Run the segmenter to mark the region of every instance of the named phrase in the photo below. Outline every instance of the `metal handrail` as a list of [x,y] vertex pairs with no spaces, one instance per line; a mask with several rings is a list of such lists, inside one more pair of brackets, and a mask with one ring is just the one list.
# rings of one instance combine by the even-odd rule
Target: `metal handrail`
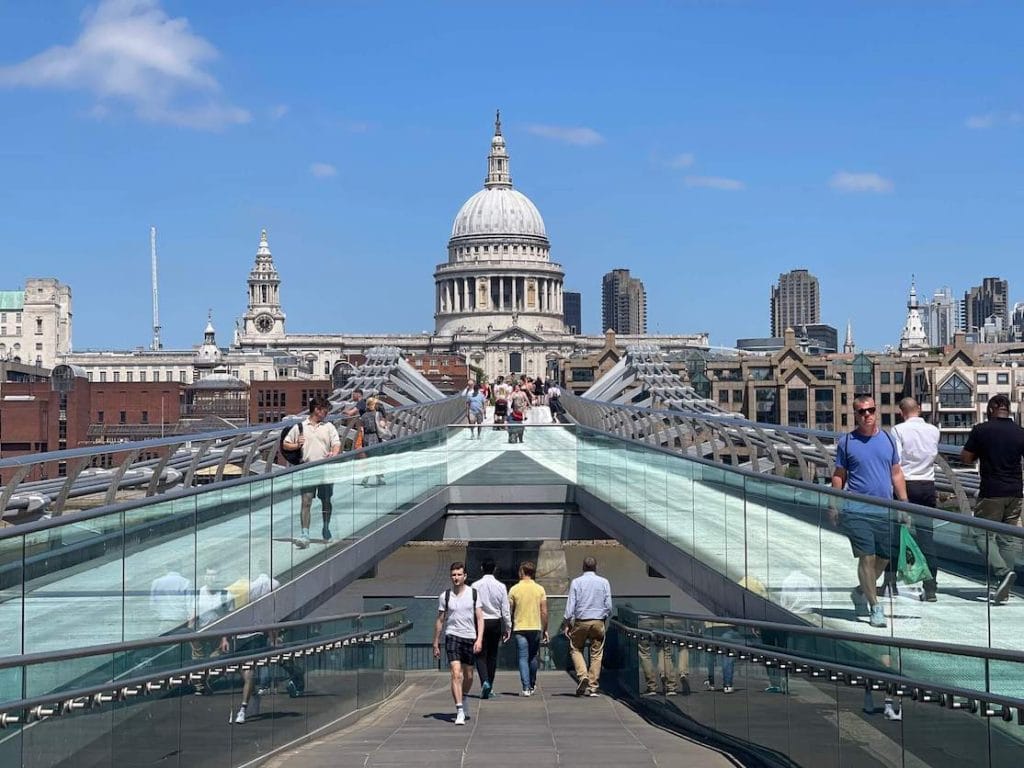
[[[227,671],[228,667],[241,669],[250,668],[260,661],[289,654],[306,656],[337,649],[353,643],[374,642],[403,634],[413,627],[412,621],[405,621],[400,624],[375,630],[361,630],[329,638],[319,638],[286,646],[268,646],[264,651],[243,655],[218,657],[210,661],[115,681],[13,701],[0,705],[0,728],[46,718],[129,698],[134,695],[149,694],[149,682],[160,681],[159,691],[166,682],[167,688],[193,685],[196,677],[204,681]],[[59,707],[51,712],[40,711],[49,704],[55,704]],[[234,634],[241,634],[245,630],[238,630]],[[309,624],[323,623],[315,620]]]
[[988,647],[958,645],[936,641],[917,640],[912,638],[881,637],[838,630],[829,630],[805,624],[793,624],[732,617],[723,617],[707,614],[696,614],[668,611],[640,611],[630,608],[631,612],[640,616],[664,617],[699,622],[711,622],[793,633],[828,639],[855,642],[887,647],[897,647],[928,652],[945,653],[962,656],[1020,663],[1024,663],[1024,652],[1010,649],[995,649]]
[[350,619],[359,621],[369,618],[402,613],[406,610],[403,606],[386,610],[362,613],[353,612],[322,617],[222,629],[187,633],[179,633],[144,639],[15,656],[6,659],[0,658],[0,670],[10,668],[110,654],[148,648],[182,644],[194,641],[218,639],[227,635],[234,635],[292,629]]
[[[746,656],[799,666],[806,673],[827,672],[835,682],[844,682],[849,685],[863,685],[868,689],[881,690],[881,686],[875,687],[875,683],[885,683],[887,691],[899,696],[910,695],[917,701],[940,703],[951,709],[964,709],[991,717],[998,716],[1009,723],[1013,718],[1012,710],[1016,710],[1018,725],[1024,725],[1024,699],[996,693],[940,684],[928,683],[897,674],[801,656],[783,651],[776,651],[764,646],[752,646],[717,638],[658,630],[651,630],[632,627],[614,618],[610,623],[629,636],[643,636],[653,639],[667,639],[676,644],[682,642],[713,648],[708,653],[719,653],[723,648],[729,655],[742,658]],[[1001,707],[1000,712],[985,706],[992,704]],[[891,643],[890,647],[900,647],[899,643]],[[956,703],[955,698],[965,700]]]

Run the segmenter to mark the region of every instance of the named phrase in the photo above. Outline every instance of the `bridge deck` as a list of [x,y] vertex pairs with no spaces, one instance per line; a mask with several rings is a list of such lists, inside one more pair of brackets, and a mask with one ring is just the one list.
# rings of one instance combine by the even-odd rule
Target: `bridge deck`
[[576,698],[574,682],[563,672],[540,673],[536,695],[529,698],[518,697],[518,674],[498,672],[496,697],[483,702],[477,697],[478,685],[469,699],[470,717],[466,727],[453,726],[454,712],[447,675],[432,671],[408,674],[405,689],[375,712],[349,728],[333,732],[276,756],[264,764],[267,768],[375,768],[387,766],[522,768],[546,768],[550,766],[599,766],[721,768],[737,765],[732,759],[712,749],[652,726],[621,702],[608,697]]

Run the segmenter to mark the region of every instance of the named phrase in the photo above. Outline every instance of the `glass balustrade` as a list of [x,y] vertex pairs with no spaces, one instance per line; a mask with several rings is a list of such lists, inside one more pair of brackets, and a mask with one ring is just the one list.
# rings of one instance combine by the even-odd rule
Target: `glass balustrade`
[[[981,684],[980,692],[996,690],[984,687],[989,676],[1019,676],[1020,661],[998,661],[954,653],[930,652],[791,631],[778,627],[757,629],[749,626],[619,610],[619,617],[626,625],[648,631],[632,634],[613,622],[605,655],[605,671],[625,693],[649,702],[662,721],[729,749],[740,748],[751,754],[784,756],[797,765],[820,766],[865,765],[894,766],[920,765],[937,766],[972,765],[1000,768],[1019,765],[1024,734],[1011,709],[1012,720],[1004,718],[1001,704],[984,717],[984,692],[975,698],[957,697],[955,710],[936,693],[928,696],[901,695],[870,674],[898,675],[913,680],[919,671],[931,673],[940,666],[949,673],[940,682],[949,688]],[[831,663],[858,672],[835,676],[824,668]],[[774,652],[796,658],[782,666],[766,655]],[[732,654],[718,643],[739,648]]]
[[[46,704],[29,717],[0,730],[0,765],[49,768],[65,765],[87,765],[95,768],[170,763],[213,768],[240,766],[357,711],[378,704],[397,690],[405,677],[404,612],[397,610],[382,615],[340,617],[258,633],[131,648],[21,666],[27,696],[41,696],[67,690],[68,695],[107,685],[100,693],[68,699],[64,704]],[[199,665],[211,667],[211,674],[189,679],[173,672]],[[237,720],[247,686],[250,691],[243,724]],[[241,666],[241,655],[252,656],[253,666],[247,669]],[[336,647],[335,641],[355,636],[360,640]],[[388,638],[368,633],[393,628]],[[0,694],[8,702],[11,692],[5,687]],[[308,654],[296,649],[312,647]]]

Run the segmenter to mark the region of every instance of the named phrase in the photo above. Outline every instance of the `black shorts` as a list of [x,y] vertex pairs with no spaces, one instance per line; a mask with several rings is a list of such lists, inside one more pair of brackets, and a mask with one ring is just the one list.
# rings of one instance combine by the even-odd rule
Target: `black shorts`
[[841,529],[849,538],[854,557],[860,557],[866,555],[874,555],[887,559],[891,559],[893,554],[892,537],[892,525],[887,517],[875,517],[863,515],[844,513],[841,519]]
[[463,664],[475,664],[476,655],[473,651],[473,646],[476,640],[449,635],[445,635],[445,650],[449,664],[457,661]]
[[304,487],[302,490],[302,495],[308,495],[311,499],[314,495],[320,499],[322,503],[330,503],[333,493],[333,484],[328,483]]

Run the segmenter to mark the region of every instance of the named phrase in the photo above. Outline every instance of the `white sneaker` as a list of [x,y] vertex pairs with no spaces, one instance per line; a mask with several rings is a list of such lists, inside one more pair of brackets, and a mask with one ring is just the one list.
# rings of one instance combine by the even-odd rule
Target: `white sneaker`
[[454,723],[456,725],[466,725],[466,715],[463,709],[459,708],[457,711],[456,717]]
[[532,695],[532,691],[529,689],[523,689],[520,695],[524,697],[528,697]]
[[229,722],[232,722],[236,724],[244,724],[246,719],[246,707],[241,707],[236,714],[233,719],[229,719]]
[[884,710],[884,718],[891,721],[902,721],[902,710],[896,711],[890,702],[886,702]]
[[724,686],[722,690],[724,694],[732,694],[734,691],[734,687],[732,686]]

